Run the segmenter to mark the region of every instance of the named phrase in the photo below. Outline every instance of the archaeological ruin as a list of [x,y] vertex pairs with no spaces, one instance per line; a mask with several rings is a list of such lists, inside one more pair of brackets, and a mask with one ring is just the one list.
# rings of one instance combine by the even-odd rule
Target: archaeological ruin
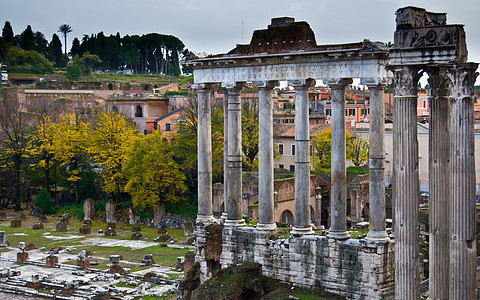
[[[263,275],[302,287],[317,287],[353,299],[420,299],[419,204],[418,154],[416,112],[418,80],[424,72],[428,73],[433,93],[430,106],[430,232],[429,299],[473,299],[475,295],[476,247],[475,236],[475,191],[473,103],[477,64],[468,62],[464,25],[447,25],[445,13],[432,13],[414,6],[397,9],[393,48],[387,48],[383,43],[367,41],[337,45],[317,45],[314,34],[307,22],[297,22],[292,18],[274,18],[268,28],[254,32],[250,44],[237,46],[227,54],[191,59],[185,63],[194,69],[195,88],[198,94],[198,212],[196,233],[196,261],[200,261],[202,282],[210,277],[214,270],[249,262],[261,263]],[[369,201],[369,231],[365,240],[351,240],[346,223],[345,87],[354,79],[361,79],[371,90],[370,104]],[[294,222],[289,239],[274,238],[276,228],[274,210],[272,90],[280,81],[286,81],[295,88],[295,199]],[[310,206],[310,146],[307,91],[320,79],[332,89],[332,142],[330,227],[326,236],[315,235],[311,227]],[[256,228],[246,227],[242,214],[241,90],[247,83],[259,88],[259,149],[258,224]],[[212,192],[211,99],[213,90],[223,90],[225,96],[225,213],[222,227],[213,216]],[[390,79],[394,85],[394,178],[393,183],[394,239],[390,239],[386,232],[384,167],[385,161],[384,88]]]

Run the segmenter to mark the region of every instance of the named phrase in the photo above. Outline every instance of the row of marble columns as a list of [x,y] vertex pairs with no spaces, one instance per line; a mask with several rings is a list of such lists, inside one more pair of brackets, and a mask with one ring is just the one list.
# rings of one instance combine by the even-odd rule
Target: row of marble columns
[[423,71],[428,71],[432,95],[430,100],[429,161],[429,225],[430,229],[429,236],[429,299],[474,299],[476,278],[475,208],[475,182],[473,110],[474,86],[477,64],[464,63],[451,65],[425,68],[414,66],[393,68],[395,88],[394,107],[394,176],[393,187],[394,209],[395,259],[395,299],[420,299],[419,222],[418,212],[419,204],[417,121],[417,82]]
[[[226,159],[224,163],[225,171],[225,226],[246,226],[242,216],[242,166],[241,131],[241,106],[240,91],[244,87],[243,83],[221,85],[224,91],[225,128],[224,153]],[[291,233],[295,235],[313,234],[310,215],[310,146],[308,89],[316,83],[314,79],[289,81],[289,85],[295,87],[295,150],[295,214],[294,225]],[[332,160],[331,225],[328,236],[340,240],[349,238],[346,223],[346,144],[345,111],[345,87],[352,82],[351,78],[334,80],[323,80],[332,88]],[[371,92],[370,105],[371,109],[370,152],[369,162],[371,175],[370,190],[370,229],[367,239],[381,242],[388,241],[385,224],[384,161],[385,157],[384,120],[384,83],[374,82],[369,85]],[[272,91],[279,82],[270,81],[253,83],[259,90],[259,218],[258,230],[275,230],[274,211],[273,136],[273,114]],[[195,85],[198,93],[198,212],[197,223],[209,224],[214,222],[212,206],[212,171],[210,113],[211,90],[215,87],[210,84]]]

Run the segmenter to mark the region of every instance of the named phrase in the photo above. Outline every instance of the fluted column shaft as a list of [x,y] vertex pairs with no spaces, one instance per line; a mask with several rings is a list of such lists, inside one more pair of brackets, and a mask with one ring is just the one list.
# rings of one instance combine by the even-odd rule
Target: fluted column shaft
[[209,85],[198,85],[193,87],[197,88],[198,102],[198,132],[197,139],[198,145],[197,149],[198,165],[198,212],[196,222],[207,224],[215,222],[213,215],[212,190],[212,157],[211,134],[211,107],[210,103],[211,99],[211,90]]
[[369,172],[370,176],[369,187],[369,230],[366,239],[379,242],[389,240],[386,229],[385,194],[385,176],[384,172],[385,166],[385,136],[384,113],[384,94],[385,84],[374,84],[369,85],[370,93],[370,114],[369,159]]
[[228,165],[227,190],[228,194],[226,206],[227,208],[227,219],[224,224],[227,226],[245,226],[245,222],[242,216],[242,144],[241,121],[241,99],[240,92],[243,87],[240,83],[232,86],[227,86],[228,92]]
[[395,218],[394,223],[395,245],[395,300],[411,300],[420,299],[419,239],[419,220],[418,215],[419,199],[418,148],[416,115],[417,117],[417,84],[419,77],[418,70],[412,67],[394,70],[395,89],[394,104],[393,150],[393,167],[394,171],[393,188],[393,197]]
[[309,122],[308,88],[314,85],[314,80],[297,80],[293,81],[289,81],[289,85],[295,87],[295,171],[295,212],[294,225],[292,229],[291,234],[299,235],[314,234],[311,227],[310,210],[310,151],[309,147],[310,143]]
[[449,244],[445,241],[449,241],[449,222],[445,221],[449,219],[449,195],[450,191],[449,184],[449,160],[450,146],[449,142],[450,138],[449,122],[450,116],[449,89],[448,90],[449,83],[445,69],[438,69],[429,70],[429,82],[432,94],[429,100],[430,119],[429,126],[429,241],[429,299],[449,299]]
[[331,212],[331,227],[327,236],[337,239],[348,239],[350,237],[347,231],[346,220],[346,165],[346,136],[345,113],[345,86],[353,82],[351,78],[327,82],[331,88],[332,99],[331,102],[332,109],[331,128]]
[[223,161],[224,179],[224,208],[222,214],[221,219],[226,220],[228,216],[227,215],[228,188],[227,179],[228,181],[228,174],[227,176],[228,170],[228,91],[223,89],[223,101],[224,123],[224,137],[223,141],[224,153]]
[[256,82],[253,84],[259,88],[259,154],[259,175],[259,204],[258,209],[259,222],[256,229],[263,230],[276,230],[276,225],[274,219],[274,179],[273,164],[274,160],[273,153],[273,109],[272,90],[279,82]]
[[475,208],[475,168],[474,145],[474,119],[473,115],[474,107],[473,101],[475,79],[477,75],[475,71],[478,65],[472,64],[460,64],[449,70],[448,75],[450,79],[451,88],[450,92],[451,98],[451,117],[450,130],[451,134],[450,153],[451,183],[450,219],[450,299],[475,299],[476,269]]

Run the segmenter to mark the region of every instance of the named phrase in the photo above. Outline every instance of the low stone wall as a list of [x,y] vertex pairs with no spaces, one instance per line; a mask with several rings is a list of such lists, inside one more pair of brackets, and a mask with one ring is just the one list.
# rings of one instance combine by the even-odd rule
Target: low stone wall
[[233,228],[229,227],[221,228],[222,245],[220,255],[217,249],[211,249],[212,239],[219,239],[218,235],[212,234],[211,227],[197,226],[196,235],[196,260],[200,262],[202,282],[209,278],[214,269],[219,267],[223,268],[247,262],[258,263],[262,265],[262,273],[266,276],[299,286],[308,288],[315,287],[352,299],[393,299],[394,293],[394,246],[392,242],[384,244],[373,243],[363,240],[350,240],[339,241],[322,236],[308,236],[296,237],[292,236],[286,239],[271,239],[270,233],[252,228]]

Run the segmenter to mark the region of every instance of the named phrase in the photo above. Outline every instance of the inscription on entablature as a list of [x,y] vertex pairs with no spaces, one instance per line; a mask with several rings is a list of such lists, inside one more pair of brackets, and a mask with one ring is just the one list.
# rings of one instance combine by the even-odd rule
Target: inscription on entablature
[[251,66],[224,68],[200,69],[194,70],[195,83],[240,82],[265,81],[287,80],[306,79],[311,78],[315,79],[332,78],[377,78],[381,80],[386,77],[385,67],[376,60],[364,60],[360,61],[340,62],[314,63],[286,64]]

